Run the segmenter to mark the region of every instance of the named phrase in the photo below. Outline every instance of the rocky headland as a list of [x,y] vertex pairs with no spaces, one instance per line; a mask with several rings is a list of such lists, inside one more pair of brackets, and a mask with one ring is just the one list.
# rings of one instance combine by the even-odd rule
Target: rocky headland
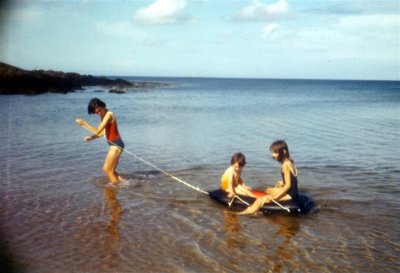
[[50,92],[55,93],[66,93],[81,90],[86,86],[103,86],[110,90],[109,92],[120,94],[125,93],[127,89],[146,89],[164,85],[161,83],[139,82],[131,82],[121,79],[111,79],[104,77],[100,77],[89,75],[83,75],[76,73],[69,72],[67,73],[58,71],[37,69],[33,70],[26,70],[1,62],[0,63],[0,95],[16,94],[33,95]]

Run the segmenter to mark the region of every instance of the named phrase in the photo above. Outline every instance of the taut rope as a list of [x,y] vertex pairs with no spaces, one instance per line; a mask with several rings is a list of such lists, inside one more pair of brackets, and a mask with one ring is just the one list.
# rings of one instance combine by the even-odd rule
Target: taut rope
[[203,190],[202,190],[198,187],[196,187],[188,183],[165,171],[153,164],[147,161],[131,152],[110,141],[109,142],[118,147],[127,153],[131,155],[137,159],[141,161],[166,175],[190,188],[195,190],[201,193],[206,194],[208,195],[209,193]]

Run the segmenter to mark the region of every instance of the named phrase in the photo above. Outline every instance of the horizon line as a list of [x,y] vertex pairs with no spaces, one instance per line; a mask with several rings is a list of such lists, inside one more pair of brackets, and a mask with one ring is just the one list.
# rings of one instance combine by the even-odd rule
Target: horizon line
[[110,75],[100,74],[98,75],[93,75],[93,76],[118,78],[119,77],[125,77],[148,78],[167,78],[190,79],[219,79],[236,80],[234,79],[241,80],[295,80],[318,81],[377,81],[396,82],[400,82],[400,79],[350,79],[330,78],[332,79],[326,78],[291,78],[281,77],[283,78],[275,77],[268,78],[254,77],[242,77],[220,76],[165,76],[147,76],[141,75],[143,76],[131,75]]

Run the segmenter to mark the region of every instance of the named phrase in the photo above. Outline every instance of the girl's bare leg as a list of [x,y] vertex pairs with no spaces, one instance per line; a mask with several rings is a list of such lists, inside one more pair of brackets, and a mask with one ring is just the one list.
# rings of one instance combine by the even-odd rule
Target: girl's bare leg
[[260,197],[262,198],[257,198],[253,204],[252,204],[244,210],[240,212],[239,212],[236,214],[243,215],[247,215],[256,213],[261,207],[264,204],[266,197]]
[[111,183],[117,183],[122,181],[122,177],[118,175],[117,171],[116,173],[116,168],[118,164],[119,158],[122,153],[122,150],[117,147],[113,146],[111,146],[107,155],[103,166],[103,170],[106,175],[109,179]]
[[123,150],[121,150],[121,152],[117,159],[114,171],[115,174],[118,178],[119,182],[122,182],[124,180],[122,176],[116,171],[117,166],[118,166],[120,155],[121,155]]
[[255,198],[258,196],[255,196],[255,195],[251,193],[251,191],[241,185],[238,185],[235,189],[236,193],[240,195],[250,196]]
[[[275,195],[276,193],[281,191],[281,188],[277,188],[275,187],[273,188],[267,188],[266,191],[268,194]],[[282,197],[275,201],[284,201],[291,200],[291,198],[287,193],[286,195]]]
[[[263,205],[265,203],[268,203],[273,201],[269,201],[267,202],[267,197],[259,197],[261,198],[257,198],[255,202],[243,211],[242,211],[237,214],[244,215],[253,214],[257,212]],[[281,189],[279,188],[267,188],[266,191],[269,194],[274,194],[277,192],[281,191]],[[291,200],[291,198],[290,196],[286,194],[285,196],[279,199],[279,201]]]

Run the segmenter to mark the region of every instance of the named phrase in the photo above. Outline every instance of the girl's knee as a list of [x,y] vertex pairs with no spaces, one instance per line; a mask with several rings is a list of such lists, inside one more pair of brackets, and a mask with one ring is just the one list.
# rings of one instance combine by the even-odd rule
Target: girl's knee
[[274,190],[274,188],[273,188],[267,187],[269,188],[266,188],[265,192],[269,194],[271,194]]

